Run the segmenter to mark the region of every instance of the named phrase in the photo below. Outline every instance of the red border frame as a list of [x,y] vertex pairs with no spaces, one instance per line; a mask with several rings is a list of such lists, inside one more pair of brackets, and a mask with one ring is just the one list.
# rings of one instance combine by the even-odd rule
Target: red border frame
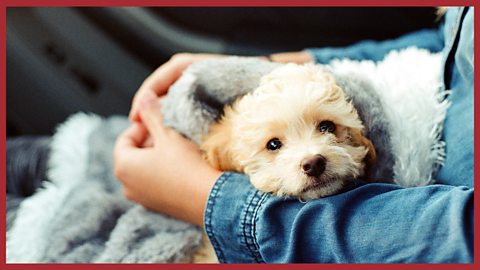
[[[0,76],[0,125],[2,129],[0,141],[0,170],[2,174],[1,197],[0,203],[2,214],[5,218],[6,174],[6,11],[6,7],[37,6],[474,6],[478,6],[472,1],[455,1],[451,0],[425,1],[419,2],[414,0],[402,1],[390,1],[386,3],[380,0],[356,0],[318,1],[298,0],[294,1],[280,0],[265,0],[257,1],[253,0],[229,1],[225,3],[224,1],[214,0],[200,2],[190,0],[186,1],[172,0],[157,1],[153,0],[85,0],[81,1],[77,0],[4,0],[0,5],[0,29],[1,33],[0,54],[1,69]],[[27,267],[33,269],[65,269],[79,269],[86,267],[100,269],[125,269],[133,267],[144,269],[157,269],[161,267],[180,269],[188,269],[193,267],[199,269],[205,269],[213,267],[224,267],[229,265],[203,265],[181,264],[177,265],[167,264],[137,264],[133,265],[125,264],[16,264],[6,264],[6,219],[3,219],[0,247],[4,251],[0,253],[0,264],[3,269],[23,269]],[[337,269],[383,269],[387,267],[392,269],[417,268],[426,268],[432,266],[424,264],[396,264],[382,265],[360,264],[337,264],[333,265],[309,264],[293,265],[289,264],[275,265],[237,265],[231,265],[239,269],[258,267],[274,269],[289,269],[294,266],[304,269],[315,269],[327,267]],[[474,264],[452,265],[448,264],[440,265],[436,264],[434,269],[451,269],[452,267],[466,269],[480,269],[480,237],[477,231],[474,241]],[[474,95],[474,115],[480,115],[478,88],[478,82],[474,83],[474,87],[477,91]],[[479,200],[475,200],[474,205],[475,212],[474,219],[474,224],[479,224]],[[478,162],[478,156],[480,152],[480,145],[479,140],[474,140],[474,159]],[[479,134],[480,117],[475,117],[474,124],[474,138]],[[479,179],[480,172],[479,163],[475,162],[475,178]],[[474,48],[478,46],[478,31],[474,30]],[[479,66],[479,58],[475,52],[474,65]],[[480,16],[477,11],[474,20],[478,22]],[[474,186],[478,189],[480,182],[475,180]],[[479,74],[476,70],[474,76],[476,80]]]
[[56,0],[4,0],[1,6],[15,6],[19,7],[24,6],[205,6],[253,6],[257,7],[266,6],[474,6],[474,0],[427,0],[423,1],[405,0],[404,1],[392,0],[387,3],[381,0],[322,0],[318,1],[310,0],[299,0],[295,1],[289,0],[233,0],[229,1],[215,0],[202,1],[188,0],[136,0]]

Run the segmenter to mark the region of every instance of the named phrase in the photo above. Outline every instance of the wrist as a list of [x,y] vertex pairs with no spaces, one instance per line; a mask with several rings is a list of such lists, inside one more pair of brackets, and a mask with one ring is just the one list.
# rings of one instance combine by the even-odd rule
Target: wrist
[[201,166],[197,168],[191,168],[191,172],[195,172],[195,173],[183,179],[177,179],[179,188],[177,192],[171,193],[168,196],[171,202],[166,204],[172,206],[165,208],[161,211],[176,218],[183,220],[189,223],[203,227],[204,223],[203,216],[210,192],[219,176],[223,173],[215,169],[207,165],[208,166]]
[[193,181],[189,181],[193,184],[189,186],[193,189],[191,194],[195,194],[196,198],[192,201],[197,202],[189,207],[192,211],[191,215],[192,219],[191,222],[204,228],[204,213],[210,193],[217,179],[221,176],[223,172],[217,170],[209,166],[204,169],[206,170],[198,175],[198,184]]

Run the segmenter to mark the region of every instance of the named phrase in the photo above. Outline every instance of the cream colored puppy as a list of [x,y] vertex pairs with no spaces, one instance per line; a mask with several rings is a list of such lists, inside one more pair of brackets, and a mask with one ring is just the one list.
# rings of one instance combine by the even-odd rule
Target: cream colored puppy
[[235,171],[247,174],[254,188],[280,196],[291,196],[306,200],[318,198],[336,193],[349,182],[363,174],[366,160],[375,160],[375,151],[370,141],[362,135],[364,127],[353,105],[347,101],[344,92],[335,82],[332,76],[319,66],[310,64],[304,65],[288,64],[278,68],[262,78],[258,88],[238,100],[231,106],[226,107],[223,116],[218,123],[213,125],[201,145],[207,160],[215,168],[225,171]]

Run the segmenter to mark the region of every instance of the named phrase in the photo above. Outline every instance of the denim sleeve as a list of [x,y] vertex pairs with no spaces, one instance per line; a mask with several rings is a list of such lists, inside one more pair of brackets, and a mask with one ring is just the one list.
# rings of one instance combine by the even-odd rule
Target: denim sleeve
[[444,262],[473,263],[473,189],[466,187],[458,187],[443,185],[435,185],[413,188],[402,188],[396,185],[377,183],[361,183],[355,188],[340,194],[303,203],[297,200],[275,197],[255,190],[248,182],[248,178],[244,175],[233,173],[225,173],[220,177],[211,193],[205,214],[205,224],[207,233],[222,263],[284,263],[299,262],[322,263],[388,263],[392,262],[431,263]]
[[443,140],[446,142],[446,156],[445,163],[436,176],[437,183],[453,185],[460,185],[473,186],[474,168],[474,96],[479,94],[478,87],[474,88],[474,12],[473,8],[450,8],[446,15],[445,33],[446,49],[445,60],[445,87],[451,93],[447,96],[451,103],[444,124]]
[[378,61],[382,60],[387,53],[392,50],[396,50],[413,46],[426,49],[434,52],[438,52],[442,50],[444,44],[443,39],[443,34],[441,29],[427,29],[409,33],[398,38],[384,41],[380,41],[366,40],[347,47],[334,47],[312,48],[305,49],[313,58],[316,63],[328,63],[332,60],[337,59],[368,60]]

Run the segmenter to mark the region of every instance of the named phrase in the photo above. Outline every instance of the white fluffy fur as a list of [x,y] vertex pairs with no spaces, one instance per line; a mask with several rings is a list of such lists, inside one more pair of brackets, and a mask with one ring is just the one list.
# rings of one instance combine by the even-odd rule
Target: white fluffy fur
[[[44,236],[49,234],[48,229],[50,226],[49,221],[52,220],[52,215],[58,212],[56,209],[61,208],[65,198],[71,190],[70,186],[75,186],[77,181],[82,181],[88,162],[89,145],[88,140],[90,133],[97,128],[101,121],[97,116],[79,113],[72,116],[63,124],[59,127],[51,145],[52,153],[49,160],[48,169],[48,177],[53,182],[44,182],[44,186],[37,191],[36,195],[28,198],[23,201],[18,210],[15,226],[8,232],[6,246],[6,255],[8,263],[32,263],[41,261],[43,257],[43,253],[47,244]],[[35,229],[31,228],[34,223]]]
[[400,185],[409,187],[427,185],[433,183],[432,174],[444,163],[445,151],[445,146],[441,139],[442,129],[449,103],[445,98],[446,92],[443,87],[442,80],[442,55],[415,48],[409,48],[399,52],[395,51],[388,54],[384,60],[375,64],[369,61],[356,62],[345,60],[335,60],[330,65],[337,74],[346,74],[353,73],[370,78],[383,101],[386,113],[392,128],[391,132],[392,150],[395,162],[394,169],[395,182]]

